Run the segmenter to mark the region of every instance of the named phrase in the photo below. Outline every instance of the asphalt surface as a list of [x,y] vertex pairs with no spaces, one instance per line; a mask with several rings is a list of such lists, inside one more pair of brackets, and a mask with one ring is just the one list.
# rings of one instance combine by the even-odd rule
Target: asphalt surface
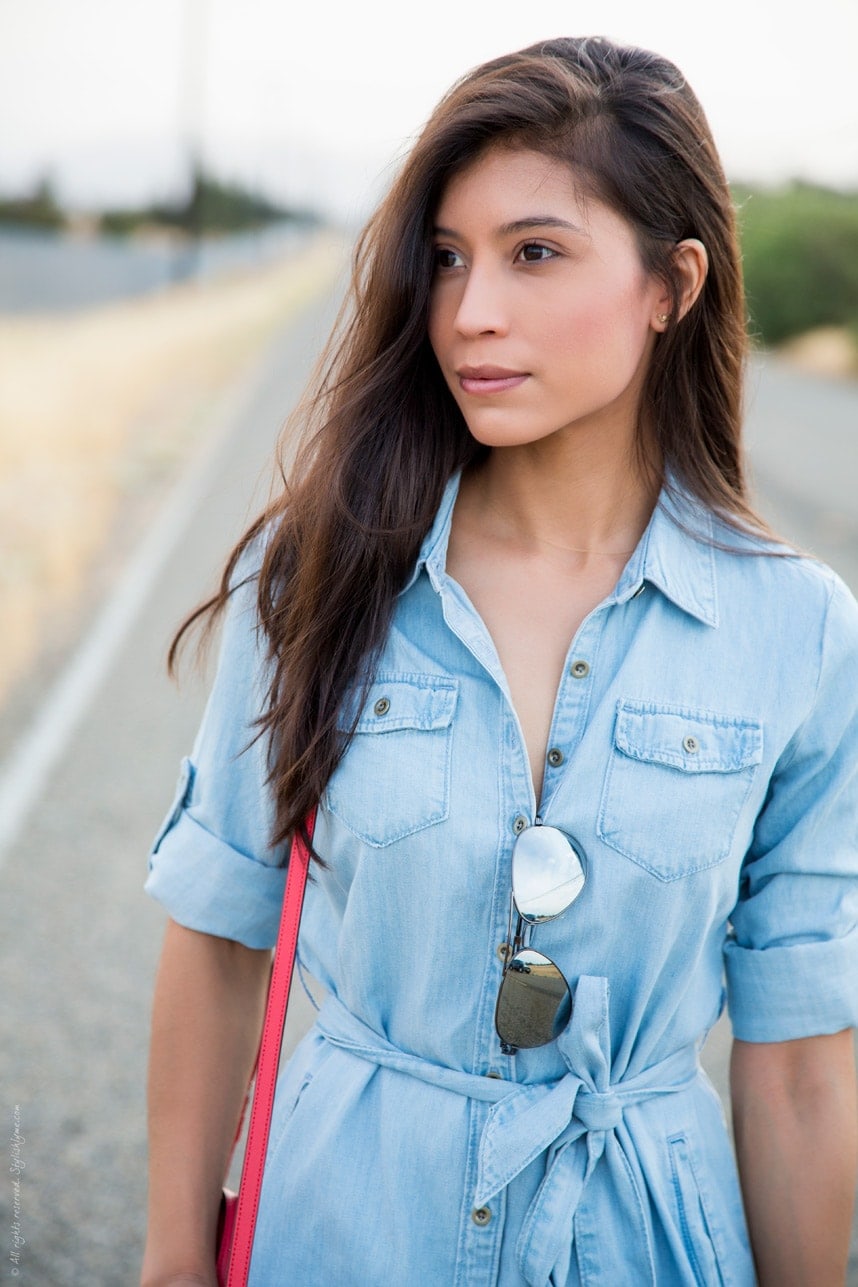
[[[0,869],[0,995],[2,1002],[0,1081],[9,1163],[0,1186],[0,1277],[33,1287],[110,1286],[136,1283],[142,1244],[145,1194],[145,1072],[151,987],[163,929],[163,912],[142,894],[147,847],[172,795],[178,761],[192,742],[204,696],[205,682],[189,670],[179,695],[163,674],[164,649],[175,624],[213,581],[225,552],[268,485],[272,444],[333,318],[333,302],[324,300],[279,335],[234,409],[234,423],[202,495],[116,655],[98,681],[58,765],[42,772],[37,800],[18,839],[8,847]],[[765,512],[797,541],[827,560],[858,590],[858,516],[855,505],[858,387],[800,377],[769,359],[755,368],[749,410],[750,440]],[[720,1024],[707,1046],[706,1061],[715,1082],[724,1089],[729,1035]],[[293,1028],[300,1025],[309,1010],[302,1000],[292,1013]],[[857,1239],[850,1283],[858,1286]],[[27,731],[18,702],[16,734]],[[16,744],[7,734],[0,747]]]

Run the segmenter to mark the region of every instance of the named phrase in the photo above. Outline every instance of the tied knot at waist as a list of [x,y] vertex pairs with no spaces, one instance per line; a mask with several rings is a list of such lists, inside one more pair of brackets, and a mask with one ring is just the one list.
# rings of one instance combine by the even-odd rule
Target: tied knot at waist
[[[572,1020],[556,1042],[569,1071],[555,1082],[520,1084],[458,1071],[401,1050],[356,1017],[333,995],[325,1001],[317,1021],[317,1030],[334,1045],[366,1061],[404,1073],[430,1084],[491,1105],[481,1138],[473,1206],[484,1206],[541,1154],[546,1154],[545,1174],[526,1215],[516,1249],[524,1280],[532,1287],[546,1287],[562,1256],[571,1252],[572,1221],[582,1193],[613,1132],[619,1127],[628,1106],[689,1088],[699,1072],[695,1047],[686,1047],[657,1064],[612,1083],[607,979],[583,975],[577,982]],[[643,1200],[631,1169],[623,1168],[631,1198],[646,1225]]]
[[611,1091],[603,1093],[589,1092],[579,1089],[575,1102],[574,1115],[587,1131],[606,1131],[614,1129],[622,1121],[623,1111],[623,1102],[621,1096]]

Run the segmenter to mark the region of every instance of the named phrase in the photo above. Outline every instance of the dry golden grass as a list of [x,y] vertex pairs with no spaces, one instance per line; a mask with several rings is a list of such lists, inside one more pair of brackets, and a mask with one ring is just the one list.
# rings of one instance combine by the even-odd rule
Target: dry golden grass
[[794,365],[805,372],[826,377],[845,378],[858,377],[858,340],[844,327],[824,327],[816,329],[785,343],[778,351],[780,355],[786,358]]
[[280,324],[317,294],[331,285],[344,264],[343,245],[331,236],[320,236],[306,249],[278,262],[208,282],[182,284],[149,296],[59,316],[0,316],[0,673],[0,699],[28,665],[57,612],[77,594],[91,562],[116,519],[118,508],[162,478],[188,453],[216,410],[218,394],[234,383]]

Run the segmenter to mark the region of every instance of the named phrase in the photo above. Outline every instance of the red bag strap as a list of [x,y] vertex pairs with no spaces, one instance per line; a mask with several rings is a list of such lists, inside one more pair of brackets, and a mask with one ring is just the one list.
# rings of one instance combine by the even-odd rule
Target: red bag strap
[[[292,841],[286,885],[259,1053],[251,1113],[242,1171],[227,1287],[245,1287],[248,1275],[268,1141],[288,999],[291,983],[310,856],[310,850],[297,832]],[[307,834],[312,841],[316,813],[313,809],[306,821]]]

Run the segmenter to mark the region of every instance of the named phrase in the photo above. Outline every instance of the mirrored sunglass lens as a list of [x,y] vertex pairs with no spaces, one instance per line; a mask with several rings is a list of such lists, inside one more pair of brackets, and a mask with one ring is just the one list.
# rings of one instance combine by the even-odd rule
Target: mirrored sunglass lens
[[512,875],[515,903],[521,916],[532,924],[557,916],[575,901],[584,886],[585,880],[581,854],[564,833],[553,827],[540,825],[526,828],[515,841],[512,858]]
[[504,974],[496,1006],[496,1028],[501,1041],[511,1046],[525,1049],[538,1047],[554,1040],[568,1023],[572,1009],[571,993],[565,979],[556,965],[545,956],[530,949],[524,949],[516,954]]

